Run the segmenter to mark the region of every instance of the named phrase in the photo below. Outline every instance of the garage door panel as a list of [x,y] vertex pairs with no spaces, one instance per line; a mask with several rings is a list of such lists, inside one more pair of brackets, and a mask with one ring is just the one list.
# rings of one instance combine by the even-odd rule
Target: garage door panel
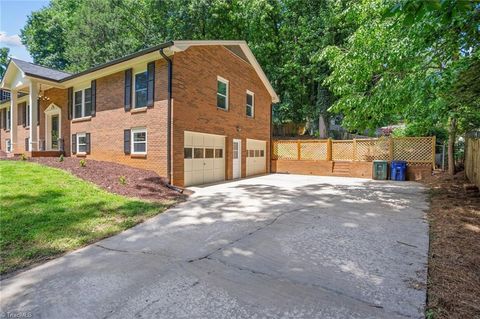
[[247,176],[253,175],[262,174],[266,173],[266,141],[247,139],[247,149],[246,172]]
[[192,150],[193,159],[184,159],[185,163],[184,168],[184,178],[185,186],[197,185],[207,183],[223,180],[225,179],[225,136],[200,133],[196,132],[186,132],[184,133],[185,137],[185,147],[190,146]]

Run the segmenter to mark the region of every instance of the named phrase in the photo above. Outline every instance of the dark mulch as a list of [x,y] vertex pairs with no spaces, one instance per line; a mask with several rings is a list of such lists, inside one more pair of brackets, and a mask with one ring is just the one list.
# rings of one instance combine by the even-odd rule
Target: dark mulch
[[424,182],[431,187],[431,207],[428,214],[430,223],[430,243],[427,318],[480,318],[480,193],[468,192],[464,189],[464,184],[469,183],[462,172],[452,177],[446,174],[441,174],[430,177]]
[[[65,157],[63,162],[60,162],[58,157],[38,157],[28,159],[29,161],[65,170],[80,178],[91,182],[110,192],[129,197],[134,197],[151,201],[180,200],[185,197],[178,192],[167,187],[167,183],[165,179],[161,177],[154,172],[115,163],[86,159],[86,167],[80,167],[79,158]],[[119,179],[125,177],[125,182],[123,185]]]

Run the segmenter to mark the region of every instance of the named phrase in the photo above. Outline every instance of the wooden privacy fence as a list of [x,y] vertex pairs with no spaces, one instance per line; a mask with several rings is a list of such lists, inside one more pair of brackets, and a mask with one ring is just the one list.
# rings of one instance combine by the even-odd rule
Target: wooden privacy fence
[[374,160],[402,160],[406,161],[410,164],[431,164],[434,169],[435,165],[435,137],[403,137],[399,138],[356,139],[350,140],[274,140],[272,144],[273,150],[272,159],[277,160],[282,160],[337,161],[347,161],[370,162]]
[[480,138],[468,138],[466,142],[465,166],[465,171],[466,175],[470,181],[480,187]]

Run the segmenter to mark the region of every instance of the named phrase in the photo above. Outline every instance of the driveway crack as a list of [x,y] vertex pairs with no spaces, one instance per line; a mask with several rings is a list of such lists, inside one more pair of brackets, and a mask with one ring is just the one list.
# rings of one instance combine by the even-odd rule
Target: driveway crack
[[186,261],[189,263],[191,263],[202,260],[207,259],[213,255],[214,254],[225,249],[242,240],[253,235],[262,230],[272,225],[278,221],[282,216],[292,213],[297,212],[309,207],[305,206],[300,208],[289,211],[284,212],[278,215],[277,216],[261,226],[250,232],[249,232],[242,236],[236,239],[229,242],[223,246],[220,247],[202,256],[195,258],[193,258]]

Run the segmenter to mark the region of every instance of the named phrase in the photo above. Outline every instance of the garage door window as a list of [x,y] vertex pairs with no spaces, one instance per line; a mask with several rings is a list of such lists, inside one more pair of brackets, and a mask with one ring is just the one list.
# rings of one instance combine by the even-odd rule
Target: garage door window
[[214,149],[212,148],[206,148],[205,151],[205,158],[214,158]]
[[146,154],[147,152],[147,133],[146,128],[135,128],[137,129],[132,129],[132,148],[131,153],[134,154]]
[[204,158],[204,149],[202,148],[194,148],[194,158]]
[[192,159],[193,157],[193,149],[191,148],[184,148],[184,158],[187,159]]
[[215,158],[223,158],[223,149],[215,149]]

